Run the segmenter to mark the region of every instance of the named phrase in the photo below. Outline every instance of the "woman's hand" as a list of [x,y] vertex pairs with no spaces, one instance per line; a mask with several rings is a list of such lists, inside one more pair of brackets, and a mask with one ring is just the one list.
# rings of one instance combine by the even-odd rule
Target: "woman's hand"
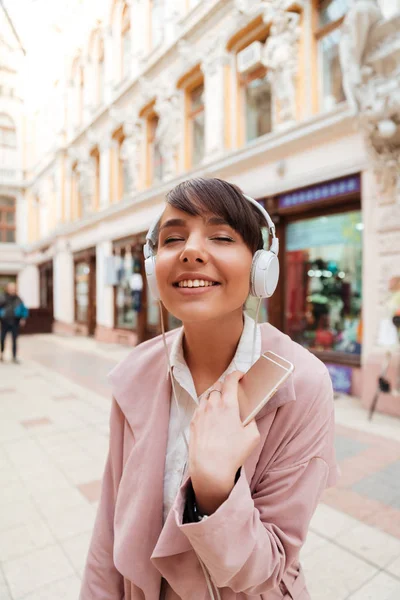
[[227,376],[223,385],[219,382],[212,387],[222,392],[211,392],[210,396],[205,395],[201,401],[195,413],[190,426],[189,461],[189,471],[192,481],[197,503],[201,512],[205,514],[211,514],[226,500],[234,486],[235,476],[237,472],[259,443],[260,435],[255,420],[244,427],[240,418],[238,398],[238,382],[244,374],[237,371]]

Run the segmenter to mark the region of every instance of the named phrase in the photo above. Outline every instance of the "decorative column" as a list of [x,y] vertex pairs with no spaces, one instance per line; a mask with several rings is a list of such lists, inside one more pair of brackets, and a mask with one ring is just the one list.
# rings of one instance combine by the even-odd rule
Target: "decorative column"
[[95,188],[96,166],[93,157],[85,153],[78,162],[77,169],[79,176],[79,196],[81,204],[81,216],[86,216],[92,212],[93,208],[95,192]]
[[163,180],[169,180],[176,176],[177,168],[177,164],[179,148],[183,138],[183,117],[180,100],[180,92],[166,78],[160,82],[159,89],[155,104],[155,110],[159,117],[159,120],[156,132],[156,143],[158,143],[163,160]]
[[100,187],[99,196],[100,208],[104,208],[110,204],[110,186],[111,164],[111,139],[110,135],[106,135],[99,143],[100,163]]
[[127,183],[127,189],[124,190],[127,195],[131,196],[141,188],[141,168],[142,149],[144,134],[144,127],[143,120],[138,117],[136,120],[128,120],[123,123],[124,139],[120,152],[120,157],[123,163],[124,179]]
[[109,285],[106,285],[105,273],[106,267],[106,260],[112,256],[112,242],[106,239],[105,241],[99,242],[96,247],[96,290],[97,298],[101,298],[101,302],[97,302],[96,315],[96,322],[98,327],[104,327],[112,329],[114,325],[114,320],[113,287]]
[[225,71],[230,61],[230,55],[225,49],[225,37],[219,38],[208,41],[201,68],[204,74],[204,95],[205,117],[205,159],[207,162],[216,160],[225,150],[225,124],[226,118],[225,95]]
[[64,238],[57,239],[55,248],[53,281],[54,297],[54,319],[62,323],[72,324],[74,321],[74,268],[73,257],[68,240]]
[[300,27],[299,28],[300,17],[298,13],[288,10],[289,3],[281,0],[273,0],[264,11],[263,17],[264,23],[271,23],[270,32],[264,47],[263,62],[267,68],[267,77],[270,82],[275,106],[275,125],[274,129],[289,126],[297,120],[297,109],[296,104],[299,55]]

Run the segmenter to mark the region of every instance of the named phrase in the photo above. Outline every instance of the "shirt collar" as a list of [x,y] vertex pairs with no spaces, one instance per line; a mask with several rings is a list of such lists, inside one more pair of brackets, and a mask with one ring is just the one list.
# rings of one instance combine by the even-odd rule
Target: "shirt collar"
[[[251,357],[255,322],[250,316],[244,313],[244,325],[241,337],[235,354],[229,366],[219,379],[223,381],[226,375],[236,370],[245,372],[251,367]],[[183,354],[183,343],[184,329],[182,328],[172,344],[170,354],[170,363],[174,378],[195,400],[197,400],[193,380]],[[254,357],[254,362],[261,356],[261,337],[260,326],[257,324]]]

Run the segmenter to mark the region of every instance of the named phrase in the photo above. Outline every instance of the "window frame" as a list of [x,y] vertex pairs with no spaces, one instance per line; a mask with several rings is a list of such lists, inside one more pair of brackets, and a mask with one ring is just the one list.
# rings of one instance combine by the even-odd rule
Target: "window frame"
[[341,27],[344,21],[345,16],[339,18],[323,26],[319,25],[319,17],[321,8],[322,0],[312,0],[313,4],[312,30],[313,36],[313,56],[314,76],[313,93],[314,91],[313,105],[314,113],[323,110],[324,94],[321,67],[321,56],[319,46],[322,39]]
[[[12,196],[2,195],[0,197],[0,243],[16,243],[16,198]],[[6,238],[8,231],[12,231],[14,235],[14,240],[9,242]],[[13,224],[7,223],[7,215],[10,214],[14,215]],[[2,199],[8,199],[14,201],[11,205],[2,204]]]
[[[4,123],[0,122],[0,148],[15,149],[17,148],[17,132],[15,124],[12,118],[6,113],[1,113],[0,117],[6,117],[9,123],[9,124]],[[5,139],[4,133],[13,134],[13,140],[8,143]]]

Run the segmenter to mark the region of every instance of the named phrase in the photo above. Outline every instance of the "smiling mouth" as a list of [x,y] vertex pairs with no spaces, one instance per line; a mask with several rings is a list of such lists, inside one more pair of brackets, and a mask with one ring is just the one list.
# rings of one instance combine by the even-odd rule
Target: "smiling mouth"
[[197,280],[184,280],[173,284],[174,287],[183,288],[200,288],[211,287],[221,285],[217,282],[216,282],[205,280],[201,280],[195,279]]

